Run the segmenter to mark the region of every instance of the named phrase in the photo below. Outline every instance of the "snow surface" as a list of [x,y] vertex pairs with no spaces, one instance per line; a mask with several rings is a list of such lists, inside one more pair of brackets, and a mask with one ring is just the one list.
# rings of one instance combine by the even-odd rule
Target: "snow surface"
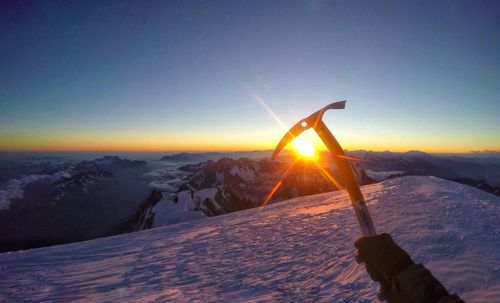
[[396,170],[388,171],[376,171],[368,169],[365,170],[365,171],[368,176],[376,181],[382,181],[387,179],[392,176],[394,176],[401,175],[405,173],[405,171]]
[[178,199],[176,203],[172,202],[169,194],[165,194],[165,197],[156,204],[152,211],[154,214],[153,227],[157,227],[187,221],[203,218],[207,218],[203,212],[195,210],[196,206],[195,201],[199,201],[204,199],[209,198],[215,201],[214,197],[217,191],[217,188],[206,188],[208,189],[203,189],[196,192],[191,192],[191,190],[180,191],[176,195]]
[[[197,211],[193,211],[186,209],[187,205],[186,205],[188,198],[186,195],[184,198],[184,202],[172,203],[169,198],[164,198],[158,202],[152,210],[155,214],[153,223],[153,227],[157,227],[186,221],[190,221],[195,219],[206,218],[206,216],[201,212]],[[185,194],[188,195],[190,191],[185,191]]]
[[[369,279],[363,267],[355,263],[353,243],[360,233],[345,191],[322,194],[298,198],[256,209],[162,227],[135,233],[83,242],[26,251],[0,254],[0,301],[107,302],[111,301],[234,302],[242,301],[257,302],[265,301],[322,302],[374,302],[378,286]],[[418,262],[423,262],[444,284],[451,292],[455,292],[468,302],[497,302],[500,295],[500,198],[464,185],[431,177],[402,177],[363,187],[363,191],[379,232],[388,232]]]

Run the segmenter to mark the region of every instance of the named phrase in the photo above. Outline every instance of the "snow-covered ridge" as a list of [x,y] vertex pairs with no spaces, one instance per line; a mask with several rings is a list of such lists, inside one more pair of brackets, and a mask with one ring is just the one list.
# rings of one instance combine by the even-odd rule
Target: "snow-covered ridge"
[[[0,254],[0,301],[82,301],[91,302],[114,301],[153,301],[190,302],[198,300],[205,302],[240,301],[358,302],[374,300],[378,286],[370,281],[363,268],[353,260],[354,250],[352,243],[359,235],[359,229],[345,191],[341,191],[297,198],[274,204],[262,209],[252,209],[226,215],[162,227],[135,233],[83,242],[20,252]],[[500,227],[497,222],[500,215],[500,198],[471,187],[432,177],[404,177],[362,187],[379,232],[389,232],[401,246],[409,252],[417,262],[423,262],[451,291],[460,294],[467,302],[496,302],[500,294]]]

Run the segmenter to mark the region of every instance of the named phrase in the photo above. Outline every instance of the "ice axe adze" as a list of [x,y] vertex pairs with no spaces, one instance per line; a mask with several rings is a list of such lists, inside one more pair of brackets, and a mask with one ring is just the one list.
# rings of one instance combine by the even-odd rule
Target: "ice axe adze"
[[295,124],[284,136],[279,143],[273,153],[272,158],[274,160],[278,153],[290,142],[304,131],[312,127],[316,132],[328,149],[336,164],[344,181],[344,184],[347,190],[358,220],[361,229],[364,236],[369,236],[376,235],[375,228],[352,167],[338,142],[322,120],[323,114],[330,109],[344,109],[346,101],[339,101],[328,105],[304,119]]

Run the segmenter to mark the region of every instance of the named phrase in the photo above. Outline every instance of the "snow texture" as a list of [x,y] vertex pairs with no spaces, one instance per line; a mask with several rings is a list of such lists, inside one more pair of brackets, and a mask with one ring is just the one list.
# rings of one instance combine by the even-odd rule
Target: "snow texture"
[[[289,302],[374,302],[378,286],[370,280],[363,267],[355,263],[353,243],[360,233],[346,193],[341,191],[298,198],[255,209],[167,226],[130,234],[65,245],[12,253],[0,254],[0,301],[107,302],[169,301],[174,302],[264,302],[268,301]],[[424,263],[451,292],[455,292],[468,302],[497,302],[500,295],[500,198],[464,185],[431,177],[403,177],[367,186],[363,190],[379,232],[388,232],[418,262]]]
[[366,174],[371,178],[376,181],[382,181],[387,179],[390,177],[404,174],[406,172],[404,171],[397,170],[389,171],[377,171],[366,169]]
[[[156,204],[153,210],[155,214],[153,223],[153,227],[155,227],[187,221],[190,221],[195,219],[206,218],[206,217],[203,213],[196,211],[191,211],[186,208],[186,204],[189,200],[187,196],[185,196],[180,203],[175,204],[171,202],[168,198],[164,198]],[[188,195],[190,191],[185,191],[184,194]]]

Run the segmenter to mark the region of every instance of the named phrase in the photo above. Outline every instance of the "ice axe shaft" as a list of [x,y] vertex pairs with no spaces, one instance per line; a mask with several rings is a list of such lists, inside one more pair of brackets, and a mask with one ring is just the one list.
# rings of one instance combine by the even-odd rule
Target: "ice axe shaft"
[[358,220],[362,232],[364,236],[369,236],[376,235],[375,228],[352,167],[348,159],[345,155],[341,146],[327,127],[322,120],[324,112],[330,109],[344,109],[346,101],[339,101],[328,105],[295,124],[281,139],[273,153],[272,158],[274,159],[283,148],[296,137],[309,128],[313,128],[324,143],[328,149],[343,178],[344,184],[347,190]]
[[344,184],[347,190],[358,220],[363,236],[371,236],[376,235],[375,228],[358,183],[352,167],[343,150],[338,142],[321,119],[312,126],[316,132],[328,149],[337,166],[342,174],[344,180]]

